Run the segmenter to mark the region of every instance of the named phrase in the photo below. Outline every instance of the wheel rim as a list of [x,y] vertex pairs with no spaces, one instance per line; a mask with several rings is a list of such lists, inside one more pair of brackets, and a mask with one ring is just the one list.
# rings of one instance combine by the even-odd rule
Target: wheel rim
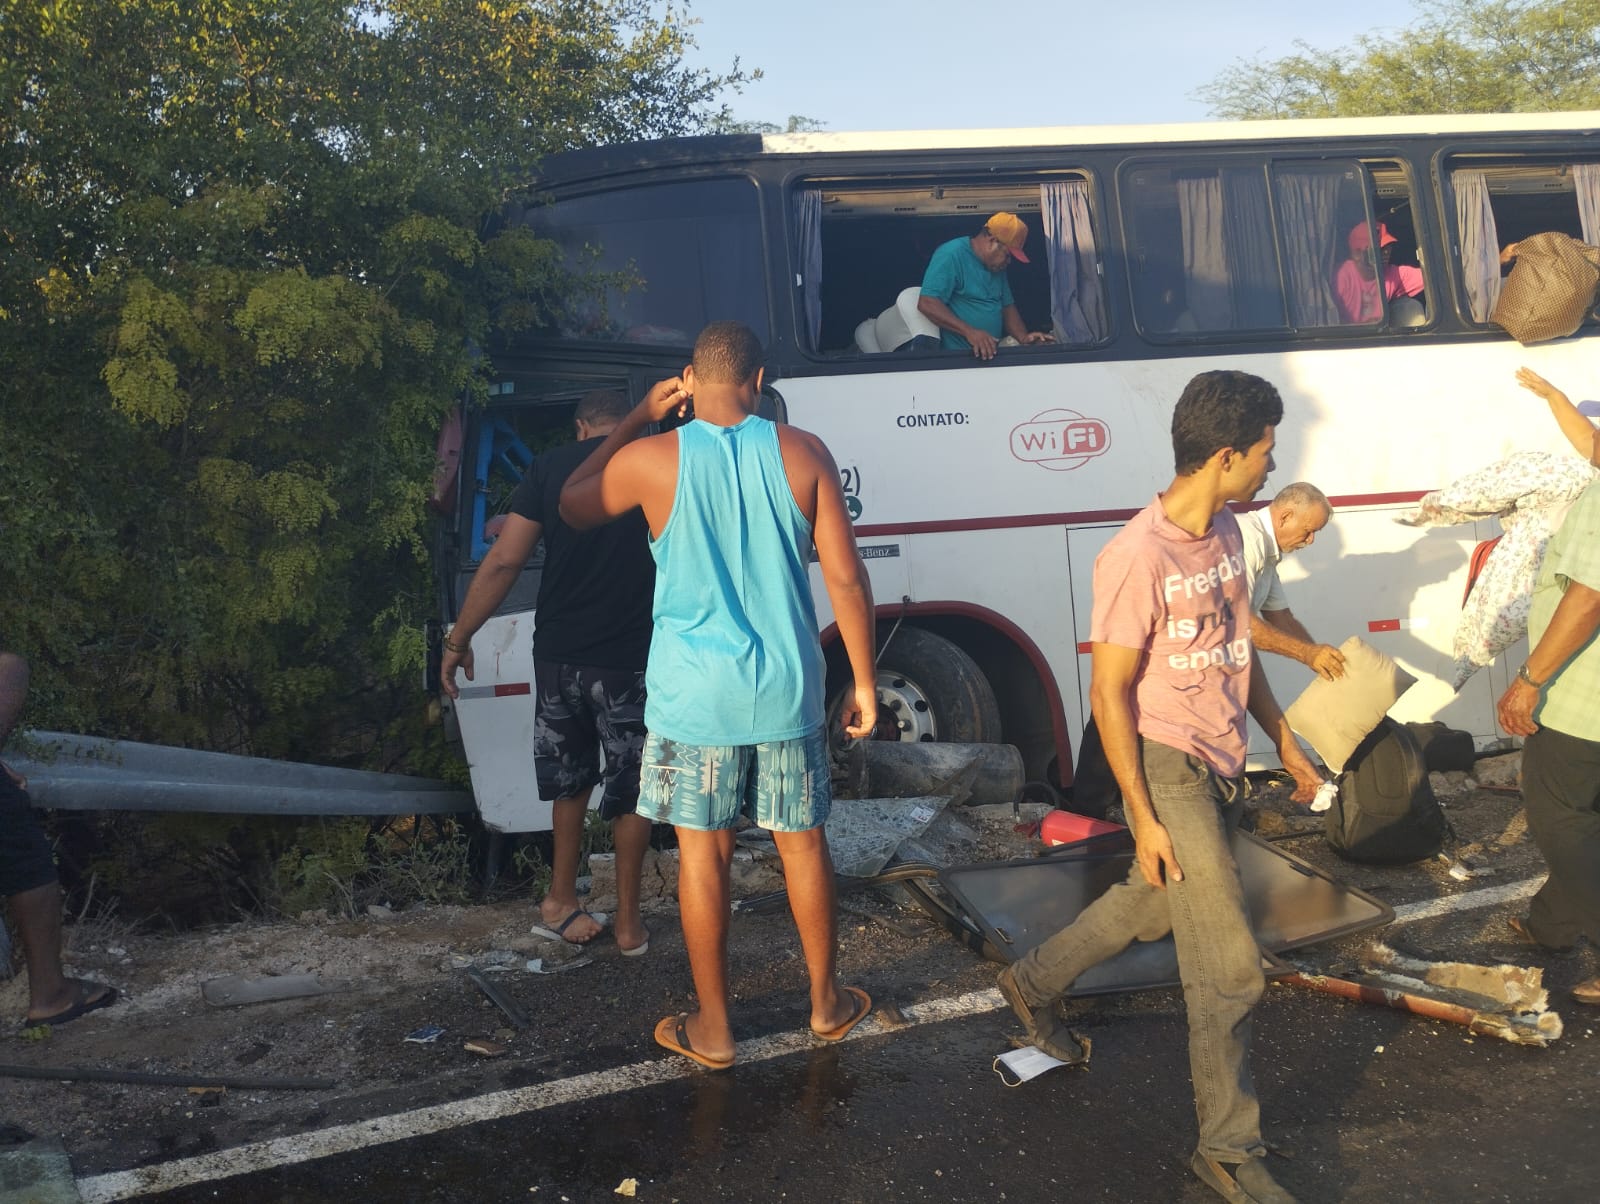
[[879,670],[875,678],[880,701],[877,738],[914,742],[938,740],[937,725],[929,698],[924,690],[911,678],[892,670]]

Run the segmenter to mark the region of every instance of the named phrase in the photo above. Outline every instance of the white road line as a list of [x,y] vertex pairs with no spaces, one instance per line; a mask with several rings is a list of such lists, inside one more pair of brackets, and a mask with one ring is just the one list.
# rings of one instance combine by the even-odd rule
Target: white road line
[[1453,912],[1473,910],[1519,900],[1535,894],[1545,879],[1541,876],[1497,886],[1480,888],[1462,894],[1403,905],[1395,908],[1396,924],[1433,918]]
[[[587,1100],[702,1073],[679,1057],[666,1057],[553,1082],[508,1090],[125,1171],[111,1172],[79,1181],[77,1185],[83,1204],[103,1204],[346,1153],[370,1147]],[[1395,907],[1397,925],[1527,898],[1544,881],[1540,877]],[[990,989],[926,1001],[903,1010],[907,1028],[991,1012],[1006,1006],[997,990]],[[739,1043],[740,1063],[761,1062],[815,1047],[809,1034],[795,1031]],[[876,1016],[861,1024],[851,1037],[896,1031]]]
[[[506,1090],[472,1098],[285,1137],[127,1171],[107,1173],[77,1182],[83,1204],[101,1204],[322,1158],[483,1122],[570,1104],[702,1073],[681,1057],[668,1057],[528,1087]],[[985,1013],[1006,1006],[997,990],[989,989],[951,998],[934,999],[902,1010],[909,1027]],[[743,1064],[764,1061],[816,1047],[808,1033],[781,1033],[739,1044],[739,1061]],[[878,1016],[861,1023],[849,1038],[892,1031]]]

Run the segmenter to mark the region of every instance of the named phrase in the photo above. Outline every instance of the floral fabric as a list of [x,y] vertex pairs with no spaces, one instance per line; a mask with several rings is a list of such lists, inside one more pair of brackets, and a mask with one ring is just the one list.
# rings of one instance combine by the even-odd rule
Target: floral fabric
[[1551,535],[1559,528],[1569,506],[1598,475],[1595,468],[1571,455],[1524,451],[1488,465],[1422,497],[1415,512],[1397,520],[1407,525],[1428,527],[1453,525],[1488,517],[1498,517],[1504,533],[1487,559],[1464,604],[1453,641],[1454,667],[1452,685],[1457,691],[1479,669],[1491,663],[1500,652],[1527,634],[1531,598],[1539,567]]

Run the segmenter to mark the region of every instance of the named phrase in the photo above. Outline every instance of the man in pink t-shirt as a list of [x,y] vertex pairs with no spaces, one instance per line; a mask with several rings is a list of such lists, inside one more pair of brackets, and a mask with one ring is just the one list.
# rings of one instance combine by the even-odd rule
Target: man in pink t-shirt
[[1382,294],[1378,286],[1379,269],[1372,253],[1371,228],[1364,220],[1351,229],[1346,240],[1351,254],[1336,270],[1333,284],[1338,306],[1346,323],[1371,323],[1381,321],[1384,316],[1386,301],[1400,296],[1415,297],[1425,290],[1424,274],[1415,266],[1390,264],[1391,247],[1398,241],[1380,221],[1377,226],[1381,259]]
[[1226,503],[1250,501],[1268,475],[1283,402],[1268,381],[1237,371],[1212,371],[1195,376],[1174,408],[1172,434],[1176,476],[1101,552],[1094,570],[1091,706],[1135,841],[1136,857],[1128,878],[1099,897],[1070,924],[1001,973],[998,986],[1038,1047],[1067,1062],[1084,1061],[1088,1048],[1054,1016],[1053,1005],[1082,973],[1137,940],[1174,939],[1184,987],[1200,1138],[1190,1167],[1223,1197],[1277,1204],[1294,1201],[1265,1168],[1258,1106],[1247,1063],[1251,1012],[1265,984],[1230,841],[1242,809],[1247,710],[1273,739],[1300,801],[1310,801],[1322,779],[1296,742],[1265,679],[1250,640],[1250,598],[1238,525]]

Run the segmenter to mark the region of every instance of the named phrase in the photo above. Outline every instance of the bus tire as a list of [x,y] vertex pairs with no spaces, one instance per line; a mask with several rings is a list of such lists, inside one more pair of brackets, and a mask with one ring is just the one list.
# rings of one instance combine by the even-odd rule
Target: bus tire
[[892,727],[898,727],[902,741],[934,741],[960,743],[993,743],[1002,740],[998,703],[989,681],[972,657],[950,640],[918,627],[901,626],[884,645],[878,660],[879,738],[892,738]]

